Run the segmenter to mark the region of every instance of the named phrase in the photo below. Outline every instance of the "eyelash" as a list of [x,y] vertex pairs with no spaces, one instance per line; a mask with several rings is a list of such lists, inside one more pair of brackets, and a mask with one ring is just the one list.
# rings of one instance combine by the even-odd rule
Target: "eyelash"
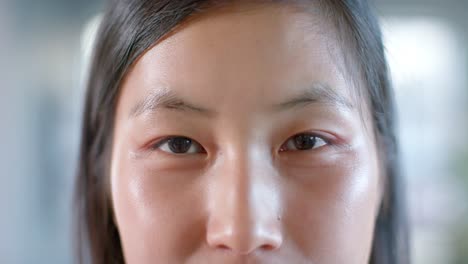
[[[291,142],[293,143],[292,146],[297,149],[294,150],[299,151],[301,150],[296,148],[298,147],[293,145],[294,144],[293,140],[300,136],[304,136],[304,135],[312,139],[315,145],[310,148],[305,149],[302,151],[309,150],[313,150],[330,144],[329,140],[322,136],[317,135],[312,133],[299,133],[287,139],[285,143],[280,147],[280,152],[287,151],[289,150],[283,150],[283,146],[287,146],[292,147],[290,146],[292,145],[287,143]],[[316,145],[319,144],[319,146]]]
[[[151,150],[160,150],[167,153],[174,155],[182,155],[202,153],[206,153],[205,149],[201,145],[201,144],[194,140],[184,136],[169,136],[157,142],[151,146]],[[294,145],[296,137],[305,136],[310,138],[307,140],[311,140],[315,143],[312,147],[305,149],[301,149],[304,151],[309,150],[313,150],[327,146],[332,145],[330,141],[324,137],[313,133],[309,133],[303,132],[290,137],[281,146],[279,152],[290,151],[284,148],[289,147],[290,149],[292,145],[296,149],[291,151],[301,151]],[[184,140],[190,143],[190,146],[187,150],[187,152],[181,153],[175,153],[169,144],[173,139]],[[302,140],[306,140],[303,137]]]
[[[193,154],[198,153],[200,152],[193,152],[194,148],[199,150],[203,150],[199,153],[207,153],[206,152],[202,146],[197,142],[196,141],[184,136],[169,136],[159,141],[153,145],[152,145],[151,149],[156,150],[161,150],[168,153],[171,154],[178,155]],[[168,145],[172,139],[173,140],[175,139],[181,139],[185,140],[190,141],[191,145],[187,151],[191,151],[190,152],[182,153],[178,153],[170,152],[172,148]],[[163,148],[167,149],[166,150],[162,150]]]

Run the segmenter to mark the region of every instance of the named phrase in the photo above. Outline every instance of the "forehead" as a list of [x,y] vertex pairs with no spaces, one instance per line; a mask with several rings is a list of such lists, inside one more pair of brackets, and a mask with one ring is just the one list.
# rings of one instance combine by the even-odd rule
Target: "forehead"
[[325,86],[344,97],[350,97],[351,85],[343,70],[343,61],[340,57],[334,31],[316,13],[300,12],[287,5],[244,5],[240,7],[233,6],[228,9],[218,9],[199,15],[180,26],[177,30],[150,49],[139,59],[128,74],[123,85],[122,97],[127,101],[137,101],[159,89],[168,89],[210,108],[225,108],[238,107],[240,101],[246,111],[263,104],[271,104],[300,93],[305,89],[317,84]]

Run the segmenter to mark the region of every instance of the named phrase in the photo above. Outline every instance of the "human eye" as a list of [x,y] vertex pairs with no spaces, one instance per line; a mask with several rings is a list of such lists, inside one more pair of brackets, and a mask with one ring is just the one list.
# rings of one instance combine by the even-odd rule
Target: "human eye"
[[280,152],[287,151],[300,151],[311,150],[319,148],[325,146],[329,144],[327,140],[324,138],[320,136],[314,134],[308,133],[301,133],[295,135],[291,137],[281,146],[280,151]]
[[181,136],[170,136],[155,143],[152,147],[153,150],[159,150],[171,154],[182,155],[187,154],[191,154],[204,153],[205,151],[199,143],[194,140],[187,137]]

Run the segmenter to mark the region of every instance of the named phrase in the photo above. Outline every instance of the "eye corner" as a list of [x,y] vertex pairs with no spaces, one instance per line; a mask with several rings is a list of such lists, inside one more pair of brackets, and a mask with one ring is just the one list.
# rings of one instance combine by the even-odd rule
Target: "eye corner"
[[279,147],[277,152],[279,153],[286,152],[288,151],[286,147],[287,142],[291,139],[291,137],[287,139],[286,142],[285,142]]

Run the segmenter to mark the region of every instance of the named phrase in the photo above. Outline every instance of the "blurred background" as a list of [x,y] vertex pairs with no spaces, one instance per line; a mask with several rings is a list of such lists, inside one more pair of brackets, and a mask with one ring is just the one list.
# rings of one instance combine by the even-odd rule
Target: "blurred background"
[[[71,200],[79,141],[80,121],[84,90],[85,69],[89,59],[93,33],[98,25],[99,16],[103,9],[103,0],[40,0],[0,0],[0,237],[0,263],[72,263]],[[399,128],[402,154],[406,179],[412,230],[412,257],[415,264],[468,264],[468,81],[467,77],[468,69],[468,0],[374,0],[380,18],[397,97],[400,122]]]

